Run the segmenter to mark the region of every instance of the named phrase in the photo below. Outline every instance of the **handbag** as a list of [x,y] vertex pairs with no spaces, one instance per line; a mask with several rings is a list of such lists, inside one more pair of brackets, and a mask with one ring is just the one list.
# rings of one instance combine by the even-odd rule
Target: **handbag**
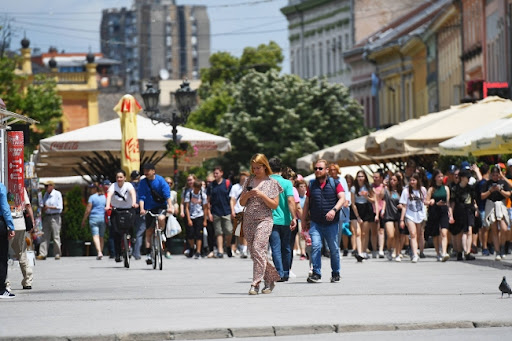
[[165,234],[167,238],[170,238],[175,236],[182,232],[182,230],[181,226],[177,220],[173,215],[169,215],[168,218],[166,226]]
[[24,210],[23,213],[25,222],[26,230],[27,231],[31,231],[34,227],[33,222],[27,210]]
[[152,197],[155,202],[161,204],[166,202],[165,198],[158,193],[157,191],[152,188],[148,179],[146,179],[146,182],[150,190],[151,194]]
[[131,229],[134,224],[134,211],[133,209],[129,209],[127,210],[116,210],[116,220],[118,229],[125,230]]
[[234,220],[235,220],[235,224],[236,228],[234,231],[234,235],[238,237],[244,237],[243,230],[243,217],[245,212],[245,208],[244,211],[237,213]]

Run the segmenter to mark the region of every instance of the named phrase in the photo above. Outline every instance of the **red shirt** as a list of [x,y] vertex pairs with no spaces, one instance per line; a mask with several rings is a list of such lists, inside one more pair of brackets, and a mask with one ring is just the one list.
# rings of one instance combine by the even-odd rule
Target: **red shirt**
[[[341,192],[345,192],[345,191],[342,186],[339,182],[336,188],[336,193],[339,194]],[[322,182],[324,183],[320,183],[320,187],[322,190],[325,186],[327,182],[327,181]],[[308,198],[309,196],[310,198],[310,192],[308,187],[306,194]]]

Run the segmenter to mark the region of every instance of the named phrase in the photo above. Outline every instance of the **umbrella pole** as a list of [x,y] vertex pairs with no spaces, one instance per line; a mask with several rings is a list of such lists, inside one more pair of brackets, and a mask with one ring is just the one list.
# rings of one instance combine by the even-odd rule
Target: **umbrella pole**
[[[178,122],[175,111],[172,114],[172,136],[175,147],[177,144],[177,128]],[[178,159],[177,155],[173,155],[174,168],[174,172],[173,177],[175,189],[179,188],[178,187],[178,177],[179,179],[178,172]]]

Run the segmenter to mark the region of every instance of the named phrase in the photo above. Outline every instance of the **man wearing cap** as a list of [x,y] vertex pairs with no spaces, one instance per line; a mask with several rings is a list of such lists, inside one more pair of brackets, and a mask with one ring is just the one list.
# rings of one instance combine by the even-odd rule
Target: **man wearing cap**
[[46,259],[48,251],[48,245],[51,239],[53,239],[55,260],[59,260],[61,256],[61,243],[60,239],[61,223],[61,214],[63,207],[62,193],[55,189],[55,185],[53,181],[47,181],[44,186],[46,191],[43,197],[43,224],[42,222],[43,230],[42,241],[39,250],[38,260],[42,260]]
[[[150,163],[146,163],[143,167],[145,178],[140,183],[138,188],[140,211],[140,215],[145,215],[147,210],[154,214],[158,214],[158,220],[157,222],[160,229],[165,229],[165,223],[166,213],[172,214],[174,210],[171,199],[170,189],[164,178],[161,176],[156,174],[155,166]],[[147,257],[146,262],[148,265],[152,264],[151,253],[151,237],[154,232],[155,217],[148,215],[146,217],[146,241],[145,241]]]
[[137,203],[135,223],[135,242],[133,251],[133,255],[136,260],[139,260],[141,257],[141,249],[143,237],[146,228],[145,221],[145,216],[140,215],[139,199],[138,188],[140,183],[141,177],[139,171],[135,170],[130,173],[131,183],[136,191],[137,197]]

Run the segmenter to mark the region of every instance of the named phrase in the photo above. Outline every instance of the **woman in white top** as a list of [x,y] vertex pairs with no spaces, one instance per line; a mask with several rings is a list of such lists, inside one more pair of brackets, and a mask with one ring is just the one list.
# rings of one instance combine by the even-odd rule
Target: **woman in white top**
[[400,221],[400,229],[408,228],[410,236],[410,241],[413,254],[412,261],[415,264],[419,259],[418,252],[417,231],[421,231],[421,225],[426,217],[425,206],[424,202],[426,198],[427,191],[421,184],[420,176],[416,173],[414,173],[409,180],[409,185],[403,189],[399,203],[402,204],[402,209]]
[[[112,226],[113,226],[115,246],[115,258],[116,262],[121,262],[120,256],[121,246],[121,234],[118,226],[117,217],[119,211],[132,210],[135,219],[135,212],[134,208],[138,207],[136,200],[136,193],[134,187],[130,182],[126,182],[126,174],[124,170],[118,170],[116,173],[116,182],[111,184],[107,192],[107,199],[106,201],[105,210],[109,210],[112,206],[113,209],[111,217]],[[129,230],[131,235],[134,223]]]

